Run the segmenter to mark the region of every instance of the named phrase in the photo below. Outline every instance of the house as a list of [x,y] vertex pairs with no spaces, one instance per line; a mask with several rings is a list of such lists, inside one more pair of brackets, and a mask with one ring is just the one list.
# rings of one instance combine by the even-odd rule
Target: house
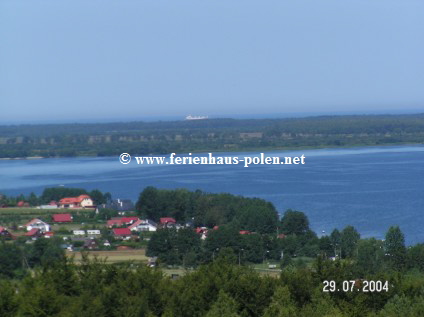
[[73,235],[85,235],[85,231],[83,230],[73,230]]
[[90,235],[99,235],[101,234],[100,230],[87,230],[87,234]]
[[204,240],[207,238],[208,230],[206,227],[197,227],[195,230],[196,233],[201,235],[201,239]]
[[19,201],[17,204],[17,207],[28,207],[30,206],[28,202],[23,201]]
[[139,220],[135,222],[128,227],[131,231],[141,232],[142,231],[156,231],[157,229],[157,224],[151,220],[148,219],[144,220],[139,219]]
[[103,207],[108,208],[110,208],[119,211],[131,211],[135,210],[135,207],[132,201],[127,199],[116,199]]
[[34,240],[38,238],[39,237],[41,237],[43,232],[42,233],[41,229],[37,228],[34,228],[32,229],[26,233],[25,234],[24,236],[29,237],[30,237]]
[[131,230],[128,228],[114,228],[113,230],[113,234],[116,239],[122,239],[127,240],[131,238]]
[[239,234],[244,235],[252,234],[251,233],[251,232],[247,230],[243,230],[239,231]]
[[67,223],[72,222],[72,218],[71,214],[67,213],[63,213],[65,214],[55,214],[52,216],[53,220],[53,222],[60,223]]
[[86,208],[93,207],[93,201],[90,196],[86,195],[81,195],[77,197],[67,197],[60,199],[59,204],[59,208]]
[[91,238],[92,239],[88,239],[84,241],[83,248],[86,249],[90,250],[97,249],[98,249],[98,245],[95,239]]
[[7,228],[0,226],[0,237],[6,239],[13,239],[14,237],[7,229]]
[[162,217],[164,218],[160,218],[160,223],[163,228],[175,227],[176,225],[176,220],[174,218],[170,217]]
[[137,217],[113,217],[113,218],[107,221],[107,227],[111,228],[115,226],[121,226],[130,225],[138,221],[140,219]]
[[159,258],[155,257],[150,257],[148,260],[148,264],[146,264],[150,267],[155,267],[157,264],[157,259]]
[[54,232],[50,231],[48,232],[44,232],[43,236],[46,238],[49,238],[54,236]]
[[132,217],[123,217],[121,218],[122,222],[126,225],[132,224],[137,221],[139,220],[139,218],[134,216]]
[[37,218],[35,218],[31,220],[31,221],[24,225],[25,226],[27,231],[30,231],[35,228],[39,229],[43,232],[47,232],[50,231],[50,225]]
[[114,227],[114,226],[118,227],[116,226],[123,226],[122,221],[120,217],[116,218],[117,217],[113,217],[113,218],[107,221],[107,227],[110,228]]

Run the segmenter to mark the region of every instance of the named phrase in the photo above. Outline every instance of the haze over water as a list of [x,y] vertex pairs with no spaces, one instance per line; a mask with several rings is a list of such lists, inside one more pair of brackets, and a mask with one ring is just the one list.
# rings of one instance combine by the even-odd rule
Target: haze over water
[[[111,191],[113,198],[129,198],[136,201],[140,192],[147,186],[170,189],[177,188],[199,189],[209,192],[227,192],[252,197],[258,197],[272,202],[281,214],[289,208],[303,211],[308,215],[312,229],[321,234],[324,229],[328,235],[335,227],[341,229],[347,225],[352,225],[360,232],[362,237],[384,238],[384,234],[391,225],[399,225],[405,234],[408,244],[424,242],[424,232],[422,228],[424,217],[424,196],[422,192],[424,181],[424,146],[393,146],[344,149],[325,149],[288,152],[266,152],[269,156],[273,155],[284,156],[306,154],[306,165],[259,165],[246,168],[241,165],[137,165],[134,161],[127,165],[119,164],[118,157],[90,158],[66,158],[35,160],[0,160],[0,192],[9,195],[28,194],[32,191],[40,195],[44,188],[62,185],[69,187],[79,187],[89,190],[97,188],[104,192]],[[256,155],[251,153],[214,153],[214,156],[235,155],[239,156]]]

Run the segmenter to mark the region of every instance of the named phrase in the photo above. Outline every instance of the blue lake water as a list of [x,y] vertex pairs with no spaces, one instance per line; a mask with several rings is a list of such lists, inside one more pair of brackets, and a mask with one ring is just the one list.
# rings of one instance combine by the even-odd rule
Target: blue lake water
[[[138,165],[133,161],[127,165],[120,164],[118,157],[96,158],[67,158],[32,160],[0,160],[0,192],[7,195],[28,194],[32,191],[39,194],[47,187],[63,185],[111,192],[114,198],[128,198],[136,200],[145,186],[171,189],[176,188],[200,189],[209,192],[227,192],[246,196],[263,198],[273,203],[281,214],[288,208],[300,210],[307,214],[312,228],[319,234],[324,230],[329,233],[335,228],[341,229],[347,225],[352,225],[360,232],[362,237],[384,238],[384,234],[391,225],[399,225],[404,233],[408,244],[424,242],[424,146],[393,146],[344,149],[321,149],[317,150],[266,152],[267,156],[295,156],[304,154],[306,158],[306,165],[253,165],[247,168],[241,165]],[[239,157],[253,155],[259,153],[214,153],[214,156],[230,155]]]

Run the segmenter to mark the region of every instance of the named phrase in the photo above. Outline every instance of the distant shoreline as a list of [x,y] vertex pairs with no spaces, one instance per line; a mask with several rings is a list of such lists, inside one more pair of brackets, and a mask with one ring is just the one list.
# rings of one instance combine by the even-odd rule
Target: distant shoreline
[[[197,153],[199,154],[212,152],[213,153],[241,153],[239,152],[248,153],[270,152],[281,151],[295,151],[308,150],[331,149],[348,149],[376,147],[408,146],[417,146],[424,145],[423,143],[396,143],[392,144],[376,145],[371,145],[361,144],[350,146],[332,146],[334,147],[327,146],[309,147],[305,146],[295,147],[286,147],[266,148],[244,149],[246,150],[239,149],[237,150],[233,149],[229,149],[224,151],[220,150],[204,150],[192,151],[189,153]],[[62,158],[96,158],[113,157],[117,157],[120,155],[95,156],[97,155],[77,155],[75,156],[64,156],[44,157],[40,156],[24,157],[9,158],[5,157],[1,157],[0,160],[8,161],[27,160],[55,159]],[[169,152],[165,153],[151,153],[146,155],[144,154],[139,156],[164,156],[168,155],[174,152]],[[182,152],[175,154],[179,155],[185,154],[189,152]],[[136,153],[130,153],[132,155],[140,155]]]
[[330,148],[344,148],[360,146],[387,146],[407,144],[424,144],[424,114],[409,115],[328,116],[316,117],[277,119],[223,119],[191,120],[168,122],[142,122],[83,124],[27,125],[5,127],[0,125],[0,157],[11,159],[31,159],[69,157],[102,157],[119,155],[125,153],[142,156],[157,155],[164,153],[243,152]]

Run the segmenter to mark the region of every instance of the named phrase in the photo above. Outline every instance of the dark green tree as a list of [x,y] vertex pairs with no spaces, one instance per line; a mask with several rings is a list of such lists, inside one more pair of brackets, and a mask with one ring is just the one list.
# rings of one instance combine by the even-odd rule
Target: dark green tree
[[341,254],[342,258],[351,258],[355,255],[354,254],[358,240],[359,242],[360,236],[359,234],[353,226],[347,226],[342,230],[341,235]]
[[339,257],[341,256],[341,249],[340,251],[341,245],[341,234],[339,230],[338,229],[334,229],[331,234],[330,236],[331,242],[334,252],[334,256]]
[[384,253],[383,242],[374,238],[359,240],[357,246],[356,266],[357,266],[359,274],[363,276],[367,274],[374,274],[384,269]]
[[238,313],[238,306],[236,301],[230,296],[222,290],[218,293],[218,297],[214,304],[213,304],[208,312],[205,316],[208,317],[220,317],[225,316],[232,317],[236,317],[240,316]]
[[287,235],[292,234],[301,235],[306,233],[309,229],[309,222],[307,216],[302,212],[289,209],[284,214],[281,220],[281,228],[283,233]]
[[103,204],[106,203],[106,200],[103,194],[100,190],[95,189],[91,191],[90,191],[89,195],[93,201],[94,204],[97,205]]
[[397,270],[401,270],[405,267],[406,261],[406,253],[405,240],[404,235],[398,226],[391,226],[385,236],[385,240],[384,244],[386,253],[386,258],[389,264],[393,269]]

